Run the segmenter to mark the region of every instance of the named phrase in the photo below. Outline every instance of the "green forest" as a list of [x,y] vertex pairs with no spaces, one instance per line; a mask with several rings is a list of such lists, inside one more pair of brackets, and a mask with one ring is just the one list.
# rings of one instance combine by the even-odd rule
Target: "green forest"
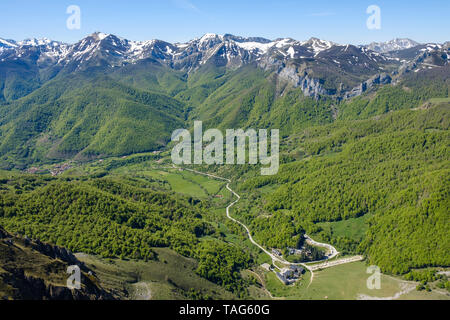
[[152,247],[167,247],[185,256],[196,258],[199,262],[197,273],[239,295],[245,295],[246,282],[241,278],[239,271],[251,263],[251,257],[239,247],[230,246],[219,240],[220,236],[212,225],[202,218],[209,208],[208,202],[202,201],[172,193],[143,189],[127,178],[55,178],[31,175],[13,175],[5,173],[1,176],[0,203],[0,224],[12,232],[68,248],[72,251],[98,255],[107,258],[153,260],[159,259]]

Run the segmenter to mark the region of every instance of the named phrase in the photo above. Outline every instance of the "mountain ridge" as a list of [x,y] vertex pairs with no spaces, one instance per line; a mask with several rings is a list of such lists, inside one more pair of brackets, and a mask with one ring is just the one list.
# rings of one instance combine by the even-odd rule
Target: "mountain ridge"
[[[185,43],[172,43],[157,39],[141,41],[133,41],[111,34],[95,32],[72,44],[51,40],[47,38],[37,39],[28,39],[21,41],[5,40],[0,38],[0,60],[4,61],[25,54],[24,49],[32,47],[39,47],[41,55],[53,58],[59,64],[66,59],[80,61],[89,60],[93,55],[92,51],[98,49],[115,50],[109,54],[111,59],[117,58],[120,62],[131,63],[151,57],[156,57],[163,60],[172,59],[211,49],[220,44],[227,44],[231,56],[241,49],[257,57],[267,53],[278,54],[292,58],[305,56],[309,58],[340,44],[312,37],[308,40],[300,41],[290,38],[279,38],[272,40],[260,37],[244,37],[227,34],[221,35],[208,33],[199,38],[195,38]],[[376,52],[385,52],[376,49],[374,44],[355,47],[363,47]],[[407,39],[416,46],[417,42]],[[410,49],[414,45],[409,45],[405,47]],[[117,65],[112,61],[110,65]],[[11,54],[14,50],[17,55]],[[84,53],[91,54],[85,57]],[[395,39],[387,43],[399,40]],[[200,63],[205,62],[201,58]]]
[[408,38],[396,38],[389,41],[383,42],[373,42],[368,45],[364,45],[371,50],[382,53],[386,53],[391,51],[408,49],[421,45],[421,44],[415,41]]
[[[450,55],[445,45],[433,45],[419,46],[386,54],[371,50],[368,46],[342,45],[313,37],[305,41],[300,41],[289,38],[280,38],[271,40],[260,37],[242,37],[229,34],[221,35],[209,33],[185,43],[171,43],[161,40],[133,41],[110,34],[96,32],[73,44],[68,44],[48,39],[30,39],[18,42],[14,41],[0,40],[0,74],[5,74],[0,81],[0,101],[11,101],[24,96],[58,74],[68,74],[94,68],[121,68],[130,64],[134,65],[150,61],[168,68],[189,74],[209,64],[219,68],[236,69],[245,65],[254,64],[263,69],[274,71],[297,87],[302,87],[305,95],[317,97],[321,95],[338,95],[343,98],[351,92],[359,92],[357,88],[372,77],[385,73],[393,72],[404,64],[409,63],[420,54],[430,54],[436,51],[445,54],[444,64],[448,63]],[[418,65],[413,64],[407,71],[414,71]],[[325,78],[336,78],[337,82],[329,80]],[[411,53],[404,54],[405,50]]]
[[[404,57],[399,53],[382,54],[361,46],[341,45],[315,38],[303,42],[284,37],[273,41],[262,38],[246,38],[229,35],[207,34],[186,44],[173,44],[159,40],[136,42],[105,33],[95,33],[72,45],[62,44],[48,39],[27,41],[13,49],[3,50],[0,54],[0,152],[5,168],[23,168],[38,159],[45,162],[66,159],[90,159],[113,155],[120,156],[141,152],[152,152],[165,146],[170,139],[171,132],[193,118],[201,119],[216,127],[245,127],[251,125],[269,126],[275,124],[284,129],[286,134],[313,121],[327,122],[334,117],[332,110],[343,101],[349,101],[366,93],[374,93],[381,87],[399,83],[412,73],[443,73],[449,66],[450,48],[443,46],[423,48]],[[445,96],[439,86],[439,96]]]

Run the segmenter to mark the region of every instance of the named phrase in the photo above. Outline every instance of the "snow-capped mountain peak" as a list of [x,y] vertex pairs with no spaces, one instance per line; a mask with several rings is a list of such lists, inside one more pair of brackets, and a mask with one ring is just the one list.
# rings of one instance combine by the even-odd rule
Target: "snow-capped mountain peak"
[[13,48],[17,47],[17,43],[16,45],[15,41],[11,40],[7,40],[0,38],[0,47]]
[[202,36],[199,40],[200,43],[202,43],[213,40],[222,40],[224,39],[223,35],[220,35],[212,33],[206,33],[206,34]]
[[392,51],[399,50],[403,50],[415,47],[421,44],[413,40],[405,38],[397,38],[386,42],[374,42],[366,46],[368,49],[381,53],[386,53]]
[[316,55],[325,50],[327,50],[336,45],[336,44],[330,41],[320,39],[312,37],[308,40],[300,43],[302,44],[300,45],[308,47],[312,49]]
[[[171,43],[160,40],[136,41],[125,39],[112,34],[96,32],[73,44],[67,44],[45,38],[41,39],[29,39],[18,42],[11,40],[0,39],[0,64],[16,60],[35,66],[39,70],[44,70],[49,74],[68,73],[91,68],[115,68],[125,66],[129,64],[150,63],[189,73],[198,69],[205,65],[235,69],[248,64],[256,66],[268,71],[275,71],[281,79],[301,87],[305,95],[314,96],[351,90],[350,97],[364,92],[353,86],[358,84],[349,74],[377,76],[386,72],[387,67],[396,64],[408,71],[418,72],[423,69],[448,64],[450,55],[448,48],[438,44],[426,44],[416,46],[417,42],[407,39],[395,39],[386,43],[373,44],[366,46],[340,45],[330,41],[314,38],[304,41],[300,41],[290,38],[280,38],[271,40],[260,37],[244,37],[227,34],[221,35],[209,33],[185,43]],[[348,83],[340,86],[340,90],[324,88],[318,79],[312,77],[315,73],[322,74],[323,70],[344,77]]]
[[102,40],[112,35],[110,34],[108,34],[100,32],[96,32],[91,35],[91,36],[97,40],[101,41]]
[[18,45],[21,46],[44,46],[48,45],[55,46],[59,45],[60,43],[56,41],[53,41],[47,38],[35,39],[37,38],[33,38],[29,39],[26,39],[22,41],[17,42]]
[[387,54],[378,51],[415,47],[409,50],[414,57],[426,50],[436,50],[436,46],[414,47],[417,42],[407,39],[395,39],[386,43],[367,46],[340,45],[330,41],[314,38],[304,41],[300,41],[290,38],[280,38],[271,40],[260,37],[244,37],[227,34],[222,35],[209,33],[185,43],[171,43],[160,40],[136,41],[128,40],[109,33],[96,32],[73,44],[67,44],[45,38],[41,39],[29,39],[18,42],[11,40],[0,39],[0,61],[23,59],[36,62],[38,67],[54,66],[58,69],[79,70],[94,66],[117,67],[129,64],[134,64],[146,59],[151,59],[158,63],[177,69],[190,71],[210,62],[216,65],[234,68],[254,62],[266,69],[276,65],[280,68],[290,64],[292,59],[295,66],[300,62],[307,64],[314,60],[323,63],[332,62],[337,68],[369,68],[376,71],[387,59],[399,61],[404,58],[392,57],[391,53]]
[[[73,68],[78,69],[92,65],[100,65],[119,66],[129,63],[135,63],[143,59],[152,58],[164,64],[177,66],[177,68],[194,68],[204,64],[213,57],[217,58],[216,62],[228,66],[238,66],[251,61],[260,61],[263,56],[281,60],[315,56],[319,53],[332,47],[335,43],[315,38],[302,42],[289,38],[282,38],[271,40],[260,37],[242,37],[229,34],[221,35],[213,33],[208,33],[199,38],[183,43],[172,44],[161,40],[137,41],[131,41],[111,34],[96,32],[73,44],[66,44],[45,38],[41,39],[28,39],[18,42],[4,40],[0,41],[1,59],[15,59],[29,57],[43,61],[47,64],[53,62],[63,67],[69,65]],[[12,53],[15,49],[16,54]]]

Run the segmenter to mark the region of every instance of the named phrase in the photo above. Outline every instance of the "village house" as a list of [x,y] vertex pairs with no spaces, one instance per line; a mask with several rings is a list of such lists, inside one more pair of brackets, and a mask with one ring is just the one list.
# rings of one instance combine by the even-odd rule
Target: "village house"
[[304,271],[303,267],[292,265],[287,268],[283,268],[280,272],[276,272],[277,277],[286,285],[289,285],[294,283],[300,278]]
[[289,248],[289,247],[287,248],[290,255],[301,255],[302,253],[302,249]]
[[281,251],[280,251],[277,249],[272,249],[272,254],[276,255],[277,256],[281,257],[282,255]]

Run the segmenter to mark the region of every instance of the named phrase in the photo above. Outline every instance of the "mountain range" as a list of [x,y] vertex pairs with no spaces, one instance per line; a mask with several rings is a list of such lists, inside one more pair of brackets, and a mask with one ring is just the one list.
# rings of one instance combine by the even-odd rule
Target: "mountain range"
[[[68,44],[47,39],[30,39],[18,42],[0,39],[0,122],[0,155],[3,163],[18,165],[17,158],[27,162],[63,159],[75,157],[87,158],[105,155],[119,155],[156,150],[166,145],[173,130],[183,126],[186,121],[195,118],[204,120],[207,124],[222,127],[259,125],[263,126],[278,125],[288,134],[295,128],[300,128],[313,118],[320,123],[332,120],[339,112],[337,105],[373,91],[382,86],[401,82],[417,73],[446,73],[450,59],[450,44],[419,44],[409,39],[397,39],[383,44],[357,45],[342,45],[315,38],[303,41],[286,38],[271,40],[259,37],[246,38],[232,35],[207,34],[186,43],[171,43],[159,40],[133,41],[98,32],[90,35],[75,44]],[[299,104],[306,110],[301,114],[297,113]]]
[[[317,57],[322,51],[326,51],[334,47],[341,47],[343,46],[329,41],[313,38],[306,41],[299,41],[289,38],[271,40],[260,37],[245,38],[228,34],[222,35],[208,34],[185,43],[177,43],[173,44],[162,40],[132,41],[114,35],[97,32],[74,44],[68,44],[48,39],[29,39],[17,42],[13,40],[0,39],[0,56],[3,62],[12,59],[16,60],[34,55],[38,66],[46,66],[45,62],[52,64],[66,66],[76,61],[80,64],[79,69],[84,68],[81,64],[85,64],[96,58],[104,58],[110,66],[118,66],[149,58],[153,58],[162,61],[174,68],[179,69],[194,67],[205,63],[215,55],[220,54],[229,66],[261,59],[265,56],[276,57],[283,56],[286,60]],[[387,42],[356,46],[360,49],[365,48],[378,53],[385,53],[413,48],[422,45],[410,39],[395,39]],[[428,51],[442,48],[441,44],[431,43],[426,45]],[[373,59],[379,55],[367,52],[366,54]],[[192,63],[185,62],[187,57]]]
[[[409,39],[397,39],[384,43],[374,43],[362,46],[341,45],[328,41],[312,38],[307,41],[299,41],[289,38],[270,40],[258,37],[246,38],[230,35],[205,34],[204,36],[185,43],[172,44],[161,40],[139,41],[132,41],[109,34],[95,33],[72,45],[46,39],[30,39],[18,42],[0,39],[0,70],[3,80],[0,100],[10,101],[25,95],[43,83],[57,75],[86,70],[92,67],[119,68],[151,60],[158,64],[175,70],[190,73],[207,64],[234,69],[250,64],[255,64],[265,70],[274,70],[283,78],[302,88],[305,95],[314,96],[322,94],[343,96],[374,75],[385,72],[391,72],[403,65],[409,71],[420,68],[413,59],[422,54],[422,62],[428,62],[428,67],[434,64],[441,65],[449,62],[448,44],[431,44],[421,45]],[[329,79],[340,78],[334,82]]]
[[[74,44],[67,44],[47,39],[30,39],[18,42],[0,39],[0,71],[4,78],[2,100],[9,101],[24,95],[34,88],[57,75],[80,71],[93,67],[101,67],[118,68],[150,60],[172,69],[190,73],[209,63],[217,67],[238,68],[248,64],[255,64],[265,70],[276,70],[281,77],[290,81],[296,86],[302,86],[304,92],[307,96],[323,94],[333,95],[337,93],[344,94],[349,92],[362,82],[379,73],[391,72],[403,65],[413,62],[408,71],[419,68],[414,58],[422,54],[422,62],[429,62],[427,66],[449,64],[448,44],[428,44],[422,45],[410,39],[397,39],[387,42],[360,46],[348,45],[341,45],[328,41],[312,38],[306,41],[299,41],[289,38],[270,40],[259,37],[246,38],[230,35],[206,34],[189,42],[172,44],[161,40],[139,41],[132,41],[109,34],[97,32]],[[29,81],[32,85],[20,92],[7,93],[9,86],[23,87],[23,81]],[[340,82],[329,85],[324,84],[327,80],[323,73],[328,73],[328,79],[339,73]],[[23,79],[15,79],[14,73],[19,73]]]

